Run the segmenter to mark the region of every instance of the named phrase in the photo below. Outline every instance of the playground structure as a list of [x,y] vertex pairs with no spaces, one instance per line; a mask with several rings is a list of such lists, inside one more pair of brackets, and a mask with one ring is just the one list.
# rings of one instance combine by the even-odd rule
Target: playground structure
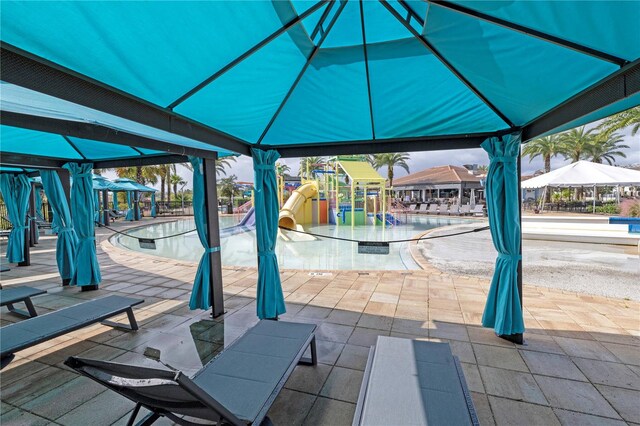
[[385,227],[397,225],[401,222],[387,210],[387,195],[391,188],[386,188],[386,181],[366,160],[365,156],[338,156],[320,164],[306,165],[306,171],[299,187],[293,190],[285,202],[285,185],[283,176],[278,177],[280,207],[279,226],[288,229],[301,229],[301,225],[313,225],[328,224],[358,226],[368,225]]

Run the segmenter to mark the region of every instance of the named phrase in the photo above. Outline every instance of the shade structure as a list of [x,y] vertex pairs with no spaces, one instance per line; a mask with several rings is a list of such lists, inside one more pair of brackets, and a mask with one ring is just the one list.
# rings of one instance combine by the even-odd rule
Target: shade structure
[[75,258],[75,267],[70,284],[81,286],[94,286],[100,284],[101,278],[96,252],[94,230],[94,219],[95,203],[92,185],[92,164],[88,163],[82,164],[70,163],[64,166],[71,172],[73,183],[71,190],[71,209],[73,217],[73,225],[79,240]]
[[482,144],[482,148],[489,154],[490,163],[486,183],[487,210],[493,243],[498,255],[482,319],[483,326],[493,328],[498,335],[507,336],[522,334],[524,330],[523,313],[518,285],[518,265],[521,259],[520,210],[518,196],[518,174],[516,162],[520,152],[520,135],[508,135],[501,138],[490,138]]
[[[521,131],[524,141],[569,124],[576,125],[640,104],[640,49],[635,28],[640,16],[638,2],[584,2],[526,1],[496,2],[387,0],[373,1],[292,1],[212,2],[71,2],[58,4],[15,2],[2,4],[2,81],[14,86],[12,103],[0,102],[4,122],[30,128],[53,128],[74,135],[106,131],[109,138],[151,137],[151,131],[163,131],[164,144],[194,150],[193,141],[247,155],[251,148],[275,149],[283,156],[371,153],[478,147],[483,140]],[[167,133],[190,141],[167,141]]]
[[205,189],[202,158],[190,157],[189,160],[193,167],[193,202],[194,218],[198,237],[204,249],[204,252],[200,260],[196,274],[189,304],[190,309],[208,309],[211,305],[210,283],[211,269],[211,263],[209,260],[209,256],[216,251],[220,251],[220,247],[209,247],[208,243],[209,239],[208,233],[209,231],[206,224]]
[[260,319],[275,318],[286,312],[279,271],[278,262],[275,252],[278,230],[278,218],[279,214],[278,191],[275,169],[275,163],[279,157],[278,153],[272,150],[268,151],[253,149],[254,187],[254,205],[258,259],[258,275],[256,300],[257,304],[257,314]]
[[12,225],[12,229],[8,239],[6,251],[6,257],[9,262],[21,262],[24,260],[25,241],[25,232],[28,228],[28,224],[27,211],[29,203],[29,198],[32,187],[29,178],[23,174],[19,174],[14,176],[7,174],[0,174],[0,189],[7,208],[8,218]]
[[[312,152],[294,148],[350,146],[352,151],[412,150],[476,146],[488,136],[521,131],[525,140],[571,123],[575,125],[640,104],[640,45],[635,28],[640,18],[639,1],[615,2],[544,1],[530,2],[381,0],[377,1],[262,1],[244,2],[70,2],[61,4],[24,2],[4,3],[2,16],[4,59],[3,81],[36,93],[16,95],[8,107],[12,113],[58,119],[91,120],[101,126],[123,131],[122,124],[98,115],[95,111],[198,140],[248,155],[250,147],[277,148],[283,156]],[[145,133],[127,126],[125,132]],[[171,141],[191,147],[190,142]],[[82,93],[71,89],[82,85]]]
[[55,170],[41,170],[40,173],[43,187],[49,203],[53,212],[52,230],[57,233],[56,250],[56,260],[59,273],[64,282],[70,281],[74,275],[76,251],[79,241],[72,222],[70,210],[62,185],[60,178]]
[[556,187],[603,186],[632,185],[640,185],[640,171],[580,160],[550,172],[527,180],[522,182],[522,188],[529,189],[542,188],[548,186]]

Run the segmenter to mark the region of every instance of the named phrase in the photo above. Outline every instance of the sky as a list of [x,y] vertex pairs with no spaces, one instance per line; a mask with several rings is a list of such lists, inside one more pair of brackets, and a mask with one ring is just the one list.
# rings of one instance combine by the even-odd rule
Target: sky
[[[427,168],[444,165],[460,165],[469,164],[488,165],[488,158],[484,150],[479,148],[449,151],[411,152],[408,163],[411,174]],[[631,137],[631,127],[621,131],[625,139],[624,144],[629,145],[629,149],[624,150],[628,158],[617,158],[616,165],[640,164],[640,134]],[[232,164],[232,169],[226,173],[237,175],[238,181],[253,182],[252,157],[244,156],[236,157],[236,162]],[[523,157],[522,164],[522,170],[524,175],[532,174],[538,170],[543,169],[543,160],[539,157],[530,162],[528,157]],[[278,160],[290,166],[292,175],[297,175],[300,161],[299,157]],[[192,187],[190,170],[178,165],[177,173],[188,182],[184,189],[188,189]],[[558,155],[551,162],[552,170],[566,165],[571,162]],[[402,168],[396,167],[393,175],[398,178],[407,174]],[[104,176],[110,179],[116,178],[115,172],[105,172]],[[386,177],[387,170],[384,168],[379,171],[381,175]],[[159,184],[151,185],[159,189]],[[593,124],[587,128],[597,125]]]

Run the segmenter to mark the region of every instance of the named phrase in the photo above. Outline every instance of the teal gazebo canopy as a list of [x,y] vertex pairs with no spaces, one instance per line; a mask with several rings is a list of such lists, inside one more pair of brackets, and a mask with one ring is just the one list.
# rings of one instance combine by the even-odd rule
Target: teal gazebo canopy
[[[58,3],[2,2],[3,77],[5,84],[2,109],[10,112],[5,122],[45,127],[49,119],[71,122],[90,115],[95,125],[149,137],[149,126],[172,134],[164,142],[198,149],[211,145],[247,155],[251,146],[278,149],[283,157],[310,154],[322,147],[336,152],[421,150],[477,146],[488,136],[522,131],[524,141],[571,123],[575,126],[639,104],[638,77],[640,5],[638,1],[540,1],[534,2],[378,0],[292,1],[143,2],[78,2]],[[19,120],[25,115],[41,118],[29,124]]]
[[[61,148],[78,163],[88,162],[73,146],[98,149],[103,142],[135,150],[134,165],[153,164],[167,157],[202,159],[194,175],[200,178],[193,195],[215,198],[215,158],[234,153],[268,158],[472,148],[484,147],[492,161],[490,222],[494,244],[500,252],[483,322],[500,334],[522,340],[520,225],[517,193],[521,142],[599,119],[640,104],[640,0],[620,1],[319,0],[278,0],[164,2],[2,2],[2,66],[0,108],[2,112],[3,165],[27,167],[60,164],[53,142],[30,144],[17,139],[5,148],[5,128],[65,135]],[[211,301],[214,316],[224,313],[217,211],[208,206],[200,227],[205,252],[200,270],[210,270]],[[264,189],[264,205],[272,205],[276,184],[272,161],[254,164],[257,186]],[[276,224],[259,215],[277,215],[273,208],[256,211],[256,221],[265,224],[257,239],[263,258],[272,257],[270,235],[277,233]],[[279,291],[263,272],[258,295]],[[94,167],[116,167],[123,158],[94,161]],[[272,262],[270,276],[278,276],[277,262]]]

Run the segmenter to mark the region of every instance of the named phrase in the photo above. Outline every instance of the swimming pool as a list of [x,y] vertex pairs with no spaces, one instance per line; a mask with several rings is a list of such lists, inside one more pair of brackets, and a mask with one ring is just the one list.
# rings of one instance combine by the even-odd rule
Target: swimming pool
[[[280,267],[288,269],[323,270],[391,270],[420,269],[409,253],[409,243],[390,244],[390,253],[386,255],[358,254],[357,244],[351,242],[328,239],[314,239],[307,241],[283,241],[279,237],[276,248]],[[358,227],[327,225],[305,227],[306,231],[316,234],[367,241],[385,241],[411,238],[420,233],[433,228],[469,222],[468,220],[455,218],[416,216],[410,215],[406,224],[384,228],[380,226],[362,226]],[[220,217],[222,262],[224,266],[257,266],[255,230],[250,228],[231,228],[237,223],[237,219],[232,217]],[[117,234],[110,240],[116,245],[136,251],[178,260],[198,262],[202,254],[203,250],[196,233],[192,232],[179,237],[157,240],[155,250],[141,249],[136,239]],[[187,231],[196,228],[193,220],[172,221],[126,231],[131,235],[144,238],[155,238]]]

